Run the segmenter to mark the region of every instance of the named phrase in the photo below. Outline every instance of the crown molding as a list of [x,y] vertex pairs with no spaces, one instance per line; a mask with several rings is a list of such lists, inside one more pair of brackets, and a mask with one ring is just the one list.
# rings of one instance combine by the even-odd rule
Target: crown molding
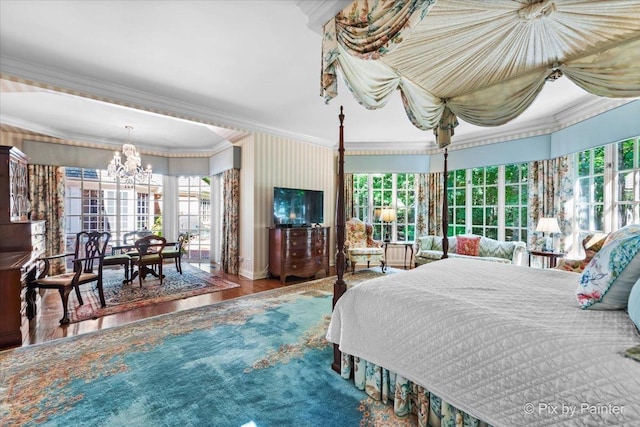
[[49,136],[55,138],[63,139],[67,139],[69,135],[65,135],[57,129],[54,129],[44,126],[9,115],[0,113],[0,122],[4,124],[38,134]]
[[323,27],[328,21],[353,2],[352,0],[331,0],[319,1],[297,0],[296,4],[308,18],[308,28],[317,33],[322,35]]

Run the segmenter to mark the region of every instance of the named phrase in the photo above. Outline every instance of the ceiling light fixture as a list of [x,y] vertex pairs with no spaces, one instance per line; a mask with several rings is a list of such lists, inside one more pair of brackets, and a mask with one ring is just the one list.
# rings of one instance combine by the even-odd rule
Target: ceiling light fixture
[[125,188],[133,188],[136,183],[143,183],[148,182],[152,174],[151,164],[147,166],[146,169],[141,167],[141,158],[135,146],[131,142],[131,134],[132,126],[128,125],[124,127],[128,130],[128,142],[122,146],[122,152],[127,159],[122,163],[120,152],[115,152],[114,156],[110,162],[107,169],[107,175],[115,179],[118,178]]

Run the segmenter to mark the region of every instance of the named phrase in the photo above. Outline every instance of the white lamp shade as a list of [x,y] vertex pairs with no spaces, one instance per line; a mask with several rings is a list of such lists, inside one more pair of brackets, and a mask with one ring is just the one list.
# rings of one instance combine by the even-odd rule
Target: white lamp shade
[[383,208],[381,211],[380,217],[383,222],[391,222],[396,220],[396,213],[395,209],[391,208]]
[[536,230],[538,232],[557,233],[561,232],[557,219],[552,217],[544,217],[539,220]]

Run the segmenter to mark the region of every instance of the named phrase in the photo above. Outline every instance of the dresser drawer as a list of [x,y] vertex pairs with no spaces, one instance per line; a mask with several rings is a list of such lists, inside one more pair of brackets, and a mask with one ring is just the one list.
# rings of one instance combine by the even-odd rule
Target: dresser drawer
[[312,251],[307,247],[299,247],[297,248],[289,248],[285,254],[285,257],[294,259],[307,258],[311,255]]

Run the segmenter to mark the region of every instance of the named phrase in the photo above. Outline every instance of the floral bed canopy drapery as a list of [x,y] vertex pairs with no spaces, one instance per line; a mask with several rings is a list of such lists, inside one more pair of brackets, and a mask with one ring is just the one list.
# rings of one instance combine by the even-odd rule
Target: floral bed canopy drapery
[[605,97],[631,98],[640,96],[640,0],[495,0],[488,2],[469,0],[450,0],[368,1],[356,0],[325,25],[322,50],[322,94],[327,102],[337,95],[337,69],[341,71],[347,85],[359,102],[367,108],[374,109],[384,106],[393,91],[399,88],[408,117],[414,125],[423,130],[437,129],[440,148],[448,145],[457,118],[478,126],[497,126],[509,122],[527,109],[547,82],[565,76],[589,93]]

